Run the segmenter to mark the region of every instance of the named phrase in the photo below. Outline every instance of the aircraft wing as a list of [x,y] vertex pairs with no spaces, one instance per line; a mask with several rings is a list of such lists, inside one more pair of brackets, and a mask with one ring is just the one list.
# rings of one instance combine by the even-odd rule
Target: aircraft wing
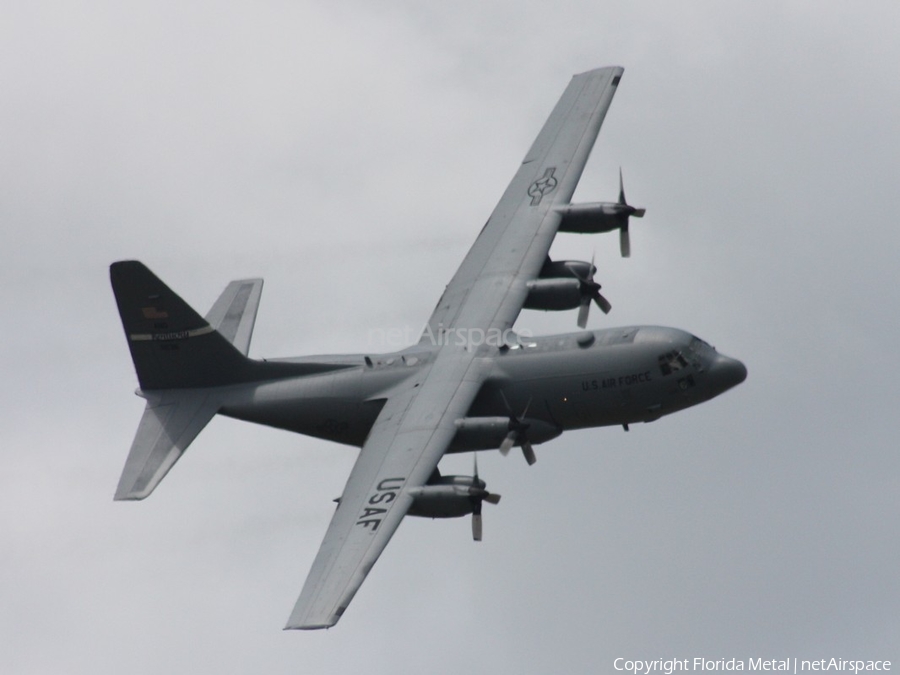
[[354,466],[300,596],[286,625],[287,629],[328,628],[337,622],[385,547],[412,503],[408,488],[422,486],[427,482],[456,432],[455,420],[465,416],[481,385],[480,361],[474,361],[468,353],[447,350],[438,354],[433,364],[424,366],[415,375],[391,392]]
[[559,226],[562,216],[554,208],[569,204],[624,70],[620,67],[605,67],[574,76],[522,162],[519,169],[438,303],[420,340],[420,344],[434,344],[442,334],[476,329],[504,331],[512,327],[528,294],[527,282],[537,278]]
[[623,71],[619,66],[594,70],[574,77],[551,114],[512,181],[436,307],[420,343],[441,346],[433,352],[432,361],[418,368],[408,379],[384,395],[386,401],[360,453],[302,591],[287,624],[288,629],[328,628],[338,621],[413,502],[408,489],[425,485],[456,433],[455,420],[465,417],[487,373],[497,345],[445,337],[448,330],[506,330],[512,326],[527,296],[527,282],[538,276],[562,217],[552,207],[569,203]]

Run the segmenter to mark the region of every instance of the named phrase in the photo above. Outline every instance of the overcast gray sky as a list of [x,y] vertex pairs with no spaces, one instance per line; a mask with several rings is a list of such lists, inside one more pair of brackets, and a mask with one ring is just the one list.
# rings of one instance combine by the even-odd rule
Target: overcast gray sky
[[[0,10],[0,282],[5,325],[0,406],[0,671],[7,673],[225,673],[612,672],[613,658],[816,658],[900,659],[900,460],[897,449],[900,166],[900,4],[889,2],[482,2],[394,2],[8,2]],[[632,228],[633,258],[619,259],[616,236],[559,235],[552,256],[596,260],[612,314],[592,313],[591,327],[647,323],[684,327],[748,364],[749,380],[719,399],[649,425],[571,433],[538,449],[538,464],[483,452],[480,471],[504,502],[485,512],[485,542],[473,544],[468,521],[406,520],[339,625],[328,632],[282,633],[357,451],[227,419],[215,419],[152,497],[142,503],[113,503],[112,495],[143,406],[107,279],[110,261],[139,257],[203,313],[230,279],[263,275],[266,284],[251,355],[272,356],[370,350],[372,328],[419,330],[572,74],[611,63],[627,69],[575,199],[615,199],[620,165],[630,201],[649,210]],[[523,313],[517,325],[543,333],[573,330],[576,313]],[[451,457],[444,468],[468,472],[470,457]]]

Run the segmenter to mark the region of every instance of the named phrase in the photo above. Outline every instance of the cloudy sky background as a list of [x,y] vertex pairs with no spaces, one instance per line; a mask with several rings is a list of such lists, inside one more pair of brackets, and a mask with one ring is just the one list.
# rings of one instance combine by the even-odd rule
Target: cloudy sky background
[[[613,658],[851,658],[900,660],[900,461],[897,450],[900,164],[900,6],[895,2],[405,2],[5,3],[0,11],[0,282],[6,324],[0,358],[0,636],[0,670],[5,673],[216,673],[611,672]],[[724,397],[650,425],[575,432],[538,449],[538,464],[484,452],[480,472],[504,501],[485,510],[485,542],[473,544],[468,521],[406,520],[339,625],[328,632],[282,633],[357,451],[223,418],[212,422],[153,496],[141,503],[113,503],[112,495],[143,406],[107,279],[110,261],[138,257],[203,313],[231,278],[267,278],[251,356],[374,351],[373,328],[419,330],[572,74],[610,63],[627,68],[575,200],[615,199],[620,165],[630,202],[649,211],[632,229],[633,259],[620,259],[616,236],[559,235],[553,257],[589,259],[594,250],[612,315],[591,314],[591,327],[647,323],[684,327],[748,364],[749,379]],[[576,313],[522,313],[517,326],[543,333],[574,330]],[[446,471],[467,472],[471,457],[446,458]]]

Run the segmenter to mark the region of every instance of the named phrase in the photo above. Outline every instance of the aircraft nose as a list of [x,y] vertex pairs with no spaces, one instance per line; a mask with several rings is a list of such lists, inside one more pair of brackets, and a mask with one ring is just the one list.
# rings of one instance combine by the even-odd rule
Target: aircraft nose
[[719,354],[717,354],[710,370],[711,374],[722,391],[729,389],[743,382],[747,376],[747,370],[745,365],[739,360]]

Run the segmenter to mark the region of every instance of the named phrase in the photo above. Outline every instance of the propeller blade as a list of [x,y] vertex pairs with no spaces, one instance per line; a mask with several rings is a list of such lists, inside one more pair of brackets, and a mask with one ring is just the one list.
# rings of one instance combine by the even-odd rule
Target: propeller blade
[[630,257],[631,251],[629,230],[628,229],[626,220],[626,225],[620,228],[620,246],[621,256],[625,258]]
[[582,299],[580,304],[577,322],[578,327],[583,329],[586,327],[589,313],[591,297],[586,295]]
[[536,456],[533,449],[531,443],[526,440],[523,442],[522,447],[523,454],[529,466],[535,464],[536,460]]
[[499,392],[502,399],[505,407],[511,419],[514,418],[514,414],[508,401],[502,389],[500,389]]
[[[527,431],[530,426],[526,421],[526,415],[534,398],[530,397],[521,415],[517,417],[513,412],[502,390],[500,390],[501,397],[510,415],[509,430],[506,436],[503,440],[499,448],[502,455],[506,456],[515,443],[521,441],[523,449],[530,464],[534,464],[534,454],[530,443],[527,439]],[[585,296],[584,302],[589,306],[591,297]],[[530,449],[525,450],[526,447]],[[497,499],[499,502],[499,495]]]
[[620,249],[622,257],[626,258],[630,257],[631,253],[630,239],[628,229],[628,221],[631,216],[641,218],[646,214],[646,209],[642,208],[636,208],[628,205],[625,197],[622,170],[620,166],[619,176],[620,180],[619,206],[623,207],[622,214],[622,224],[620,227]]
[[474,541],[482,541],[483,532],[482,517],[480,513],[473,513],[472,520],[472,532]]
[[473,483],[469,490],[470,498],[473,504],[472,517],[472,532],[474,541],[481,541],[483,532],[482,513],[482,506],[485,501],[492,504],[498,504],[501,498],[500,495],[490,493],[482,486],[486,485],[480,481],[478,474],[477,451],[473,455],[473,462],[474,468]]
[[604,314],[608,314],[611,310],[611,305],[607,299],[598,292],[593,296],[594,301]]
[[521,416],[518,418],[520,422],[523,422],[527,415],[527,413],[529,409],[533,399],[533,397],[529,397],[529,399],[523,411]]

